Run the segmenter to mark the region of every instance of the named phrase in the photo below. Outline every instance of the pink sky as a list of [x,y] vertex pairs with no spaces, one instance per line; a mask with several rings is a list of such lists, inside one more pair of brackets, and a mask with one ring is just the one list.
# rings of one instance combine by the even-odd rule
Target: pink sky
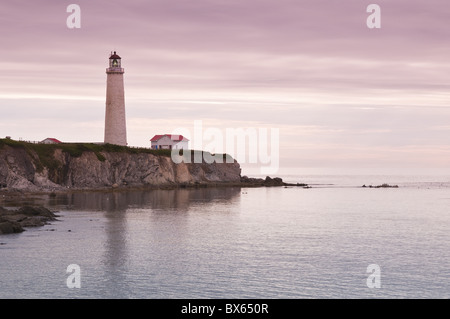
[[[202,120],[204,127],[232,128],[263,127],[280,129],[280,159],[282,167],[418,167],[423,168],[450,167],[450,30],[449,26],[450,4],[449,0],[390,0],[376,1],[348,0],[176,0],[80,1],[17,0],[0,2],[0,111],[0,136],[37,140],[54,137],[66,142],[103,140],[106,74],[109,52],[115,49],[121,57],[124,70],[129,145],[148,146],[150,137],[181,127],[192,128],[195,120]],[[366,7],[375,2],[382,8],[382,29],[368,29]],[[81,6],[81,29],[68,29],[66,8],[71,2]]]

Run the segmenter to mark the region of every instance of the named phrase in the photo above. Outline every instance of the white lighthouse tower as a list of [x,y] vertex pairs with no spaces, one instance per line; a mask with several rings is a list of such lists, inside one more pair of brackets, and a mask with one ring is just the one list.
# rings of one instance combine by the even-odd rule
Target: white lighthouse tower
[[105,125],[105,129],[104,142],[106,143],[127,146],[126,122],[123,75],[125,70],[121,66],[121,57],[117,55],[115,51],[109,56],[109,68],[106,69],[107,77],[106,100]]

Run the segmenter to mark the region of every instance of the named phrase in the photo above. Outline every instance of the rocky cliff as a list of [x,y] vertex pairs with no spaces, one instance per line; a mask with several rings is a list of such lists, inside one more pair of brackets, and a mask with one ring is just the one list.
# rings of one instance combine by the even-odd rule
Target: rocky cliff
[[140,151],[127,148],[118,148],[88,144],[70,144],[58,146],[54,145],[38,145],[0,140],[0,189],[35,191],[52,191],[64,189],[92,189],[113,187],[178,186],[205,184],[236,183],[240,182],[241,166],[235,161],[231,163],[174,163],[168,153],[151,152],[145,149]]

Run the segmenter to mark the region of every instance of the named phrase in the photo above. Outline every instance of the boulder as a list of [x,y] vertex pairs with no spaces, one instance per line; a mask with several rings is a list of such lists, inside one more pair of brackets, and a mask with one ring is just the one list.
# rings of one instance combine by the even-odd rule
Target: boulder
[[4,220],[3,221],[0,217],[0,234],[5,234],[18,233],[23,231],[24,230],[21,225],[15,222]]
[[36,227],[46,225],[50,221],[56,220],[56,215],[45,207],[37,206],[25,206],[21,208],[16,210],[8,210],[0,207],[0,234],[5,234],[16,233],[24,231],[24,227]]

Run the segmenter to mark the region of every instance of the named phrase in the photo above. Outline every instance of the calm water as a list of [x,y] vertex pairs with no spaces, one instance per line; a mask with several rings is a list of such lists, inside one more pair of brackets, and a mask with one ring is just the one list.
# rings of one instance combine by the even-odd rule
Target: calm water
[[[59,221],[18,234],[0,236],[0,298],[450,298],[450,176],[311,176],[286,176],[285,180],[311,183],[315,188],[235,188],[156,191],[102,194],[92,193],[36,198],[33,203],[44,204],[59,211]],[[68,289],[66,267],[77,263],[81,269],[81,289]],[[372,263],[380,266],[381,289],[368,288],[366,282],[368,275],[367,268]],[[383,183],[398,184],[399,189],[364,189],[357,186]]]

